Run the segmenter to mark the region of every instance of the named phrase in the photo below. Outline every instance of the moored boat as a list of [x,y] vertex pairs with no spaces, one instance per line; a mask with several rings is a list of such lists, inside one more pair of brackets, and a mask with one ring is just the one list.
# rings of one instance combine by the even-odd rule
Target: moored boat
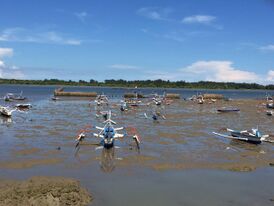
[[224,107],[217,109],[217,112],[225,112],[223,113],[228,112],[238,112],[241,110],[239,108],[233,107]]
[[16,110],[15,109],[11,109],[8,107],[0,106],[0,114],[7,117],[11,117],[12,116],[12,112]]
[[270,110],[266,111],[266,114],[269,116],[273,116],[274,114],[274,112]]
[[241,131],[230,129],[227,128],[227,131],[230,132],[230,135],[222,134],[214,132],[212,133],[214,134],[223,137],[235,140],[245,141],[251,143],[255,144],[259,144],[264,141],[265,142],[273,142],[273,141],[266,138],[269,138],[269,135],[262,135],[260,131],[257,129],[252,128],[251,130],[245,130]]
[[266,106],[268,109],[274,109],[274,103],[267,103]]
[[98,105],[97,106],[105,105],[109,105],[108,104],[109,101],[106,95],[97,95],[97,96],[94,102]]
[[250,143],[259,144],[261,143],[262,134],[261,133],[258,129],[254,129],[254,128],[249,131],[248,130],[240,131],[229,129],[226,130],[230,132],[232,137],[235,137],[240,139],[238,140],[242,140],[250,142]]
[[12,100],[21,101],[26,100],[26,97],[23,96],[23,93],[22,90],[20,94],[8,93],[5,95],[4,100],[7,101],[14,101]]

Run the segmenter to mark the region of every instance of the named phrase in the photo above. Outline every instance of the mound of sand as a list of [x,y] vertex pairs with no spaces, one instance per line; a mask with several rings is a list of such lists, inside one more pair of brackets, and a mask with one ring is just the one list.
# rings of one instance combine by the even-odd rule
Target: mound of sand
[[6,180],[0,182],[0,206],[31,206],[29,205],[37,206],[35,205],[44,206],[60,206],[67,205],[82,206],[87,205],[91,202],[92,198],[88,191],[80,187],[79,182],[75,180],[61,177],[33,177],[25,181],[10,181]]

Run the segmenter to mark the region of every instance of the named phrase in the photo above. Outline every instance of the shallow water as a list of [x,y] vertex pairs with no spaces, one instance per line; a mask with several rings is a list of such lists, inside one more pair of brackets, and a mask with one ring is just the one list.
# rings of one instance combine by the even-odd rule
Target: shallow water
[[[274,145],[267,143],[255,145],[220,138],[212,135],[212,131],[223,132],[222,128],[247,129],[258,126],[265,133],[274,135],[274,118],[265,115],[265,110],[262,100],[257,100],[265,95],[265,91],[225,91],[227,96],[240,98],[230,102],[221,101],[214,104],[198,105],[188,101],[178,100],[171,104],[161,108],[167,119],[156,122],[149,119],[144,118],[144,112],[149,113],[153,108],[145,106],[121,113],[117,104],[125,89],[97,88],[84,88],[84,90],[91,90],[102,91],[106,94],[111,96],[111,108],[114,114],[113,119],[121,126],[135,126],[141,137],[141,149],[139,153],[132,144],[131,138],[127,137],[115,143],[121,148],[108,151],[100,149],[96,150],[92,143],[98,143],[98,139],[88,137],[78,151],[75,150],[75,138],[79,130],[87,126],[101,125],[102,119],[94,117],[97,109],[94,105],[90,105],[88,100],[67,99],[55,102],[49,100],[55,87],[31,86],[2,86],[0,88],[0,95],[9,92],[18,92],[22,90],[34,107],[27,112],[16,112],[11,120],[1,117],[0,132],[1,139],[0,162],[0,178],[25,178],[35,175],[45,175],[73,177],[77,179],[94,194],[95,199],[93,205],[197,205],[205,204],[210,205],[273,205],[274,191],[274,169],[268,165],[274,162]],[[217,114],[215,109],[222,106],[238,106],[242,112],[230,114]],[[180,94],[195,94],[197,91],[181,90]],[[148,93],[152,91],[143,89],[143,93]],[[72,90],[82,90],[73,86]]]

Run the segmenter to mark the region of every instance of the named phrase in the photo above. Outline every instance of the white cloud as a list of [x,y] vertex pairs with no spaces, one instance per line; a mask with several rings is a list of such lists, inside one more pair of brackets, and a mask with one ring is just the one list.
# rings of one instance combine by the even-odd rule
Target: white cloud
[[11,48],[0,48],[0,58],[6,56],[12,56],[13,54],[13,49]]
[[126,70],[136,70],[140,69],[140,67],[131,65],[121,64],[115,64],[108,66],[113,69]]
[[20,42],[41,43],[56,44],[71,45],[79,45],[83,42],[81,40],[64,37],[65,36],[55,31],[46,31],[38,32],[23,28],[17,27],[15,28],[10,28],[3,30],[0,34],[0,41],[15,42]]
[[274,70],[269,70],[269,71],[267,75],[267,80],[270,81],[274,81]]
[[[25,76],[19,68],[15,66],[10,66],[5,64],[5,63],[1,58],[0,60],[0,78],[8,78],[21,79],[25,77]],[[13,49],[11,48],[0,48],[0,58],[7,56],[10,57],[13,55]]]
[[194,16],[189,16],[184,18],[182,21],[182,23],[193,24],[193,23],[206,24],[210,24],[216,20],[216,17],[215,16],[205,15],[192,15]]
[[268,45],[265,46],[259,48],[262,50],[265,51],[274,51],[274,45],[272,44]]
[[199,80],[213,81],[222,82],[256,82],[260,80],[259,76],[253,72],[246,71],[234,68],[231,61],[198,61],[184,68],[180,69],[180,71],[184,73],[187,76],[196,81]]
[[143,8],[139,8],[141,9],[137,10],[137,14],[144,17],[154,20],[171,20],[168,17],[168,16],[172,11],[171,9],[167,8],[162,9],[155,7],[145,7]]
[[88,17],[88,13],[84,11],[82,12],[75,12],[74,14],[80,21],[85,22],[86,18]]

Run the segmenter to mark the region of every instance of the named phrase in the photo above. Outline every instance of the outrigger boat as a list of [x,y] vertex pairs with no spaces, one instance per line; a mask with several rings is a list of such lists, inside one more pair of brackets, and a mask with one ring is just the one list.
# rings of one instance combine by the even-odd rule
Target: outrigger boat
[[122,100],[121,102],[120,109],[122,111],[127,111],[128,109],[127,102],[126,102]]
[[[150,96],[152,96],[152,104],[153,103],[158,106],[162,105],[163,104],[170,105],[173,101],[174,100],[167,99],[165,91],[162,95],[158,95],[157,93],[149,95]],[[150,105],[151,103],[150,101],[147,105]]]
[[158,106],[160,106],[162,102],[163,101],[159,98],[154,97],[153,99],[152,99],[154,103]]
[[153,103],[158,106],[160,106],[163,102],[163,101],[165,98],[165,92],[163,95],[159,95],[157,93],[153,94],[152,94],[148,96],[152,96],[152,103]]
[[94,102],[98,105],[96,106],[100,106],[106,104],[104,105],[108,105],[109,100],[108,99],[106,95],[97,95],[97,96]]
[[5,95],[3,99],[5,100],[3,101],[9,101],[9,102],[13,101],[11,97],[8,95],[12,93],[9,93]]
[[[114,143],[116,139],[121,138],[122,138],[126,135],[116,132],[124,129],[124,127],[116,128],[115,129],[113,125],[117,125],[115,124],[117,123],[112,120],[111,119],[111,111],[109,111],[107,115],[108,116],[106,121],[102,122],[105,124],[104,127],[100,127],[96,126],[95,128],[100,131],[97,133],[93,133],[94,137],[98,137],[101,138],[101,142],[100,143],[101,147],[106,148],[104,149],[109,149],[114,147]],[[82,141],[85,137],[85,133],[83,132],[81,132],[76,139],[77,143],[76,147],[78,146],[80,141]],[[138,136],[139,135],[134,135],[133,138],[134,139],[136,143],[138,148],[139,148],[140,140]]]
[[23,92],[22,90],[20,94],[8,93],[5,95],[4,100],[7,101],[13,101],[14,100],[21,101],[26,99],[27,98],[23,96]]
[[255,144],[259,144],[263,142],[269,142],[274,143],[274,141],[269,139],[268,140],[269,135],[262,135],[260,131],[258,129],[254,129],[254,128],[249,131],[247,130],[239,131],[227,128],[227,131],[230,132],[230,135],[221,134],[219,133],[213,132],[213,134],[223,137],[231,139],[244,141]]
[[[158,121],[159,119],[160,118],[161,118],[165,120],[167,118],[159,112],[155,111],[157,112],[153,112],[152,111],[151,116],[154,121]],[[147,114],[148,113],[144,113],[145,118],[148,119],[149,118]]]
[[13,112],[17,110],[16,109],[12,109],[8,107],[0,106],[0,114],[2,114],[2,115],[7,117],[11,117]]

